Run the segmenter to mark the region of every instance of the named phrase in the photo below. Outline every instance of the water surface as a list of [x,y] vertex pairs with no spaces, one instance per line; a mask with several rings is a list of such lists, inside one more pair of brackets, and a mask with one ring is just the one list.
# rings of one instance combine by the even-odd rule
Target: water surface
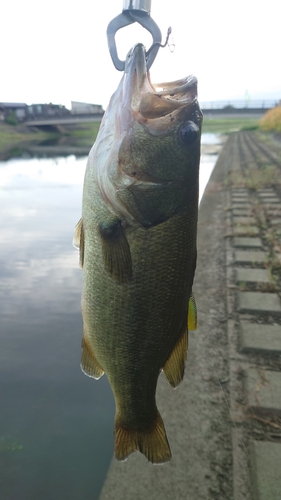
[[0,423],[0,493],[0,497],[6,500],[97,499],[112,455],[114,403],[106,376],[97,382],[83,375],[79,368],[82,325],[80,308],[81,278],[77,252],[71,245],[74,225],[80,219],[82,182],[86,159],[77,160],[73,157],[52,159],[13,160],[0,164],[0,212],[1,216],[0,305],[1,324],[0,377],[1,404]]
[[[19,158],[0,163],[0,232],[1,236],[0,265],[0,385],[1,402],[0,423],[0,497],[4,500],[55,500],[59,499],[76,500],[94,500],[98,498],[113,452],[114,401],[105,375],[97,382],[83,375],[79,367],[82,326],[80,307],[81,282],[82,276],[78,264],[78,252],[72,246],[73,229],[80,217],[82,188],[86,159],[69,156],[52,158]],[[216,159],[216,155],[202,155],[200,182],[201,197]]]

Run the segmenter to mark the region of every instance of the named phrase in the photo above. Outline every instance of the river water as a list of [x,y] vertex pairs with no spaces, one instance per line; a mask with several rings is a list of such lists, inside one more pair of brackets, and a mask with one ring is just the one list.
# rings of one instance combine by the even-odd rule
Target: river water
[[[82,277],[78,264],[78,252],[72,246],[73,229],[80,217],[82,188],[86,159],[69,156],[52,158],[16,158],[0,163],[0,230],[1,238],[0,261],[0,396],[1,400],[0,423],[0,498],[4,500],[94,500],[98,498],[113,452],[114,401],[106,376],[102,377],[98,382],[83,375],[79,367],[82,322],[80,308],[81,283]],[[203,145],[200,179],[200,195],[201,197],[217,158],[215,154],[205,154]],[[203,134],[202,144],[219,144],[219,138],[215,134]]]

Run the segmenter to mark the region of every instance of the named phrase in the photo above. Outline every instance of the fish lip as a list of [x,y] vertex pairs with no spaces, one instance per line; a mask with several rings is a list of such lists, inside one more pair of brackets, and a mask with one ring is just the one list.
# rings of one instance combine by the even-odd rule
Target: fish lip
[[131,103],[135,102],[137,104],[145,93],[149,92],[157,96],[165,98],[171,101],[179,101],[183,103],[194,101],[197,97],[197,79],[193,74],[179,80],[157,84],[151,84],[150,75],[146,65],[146,53],[144,45],[141,43],[137,43],[132,47],[127,56],[125,63],[123,90],[123,95],[127,104],[131,99]]
[[145,49],[143,44],[139,43],[133,46],[128,53],[126,58],[125,65],[124,73],[131,73],[135,70],[137,70],[138,74],[144,74],[147,72],[146,63],[146,54]]
[[139,100],[142,93],[146,91],[154,91],[154,89],[150,82],[149,73],[147,69],[146,62],[146,53],[144,45],[140,43],[136,43],[131,49],[127,55],[125,63],[124,75],[123,88],[123,93],[124,99],[127,103]]

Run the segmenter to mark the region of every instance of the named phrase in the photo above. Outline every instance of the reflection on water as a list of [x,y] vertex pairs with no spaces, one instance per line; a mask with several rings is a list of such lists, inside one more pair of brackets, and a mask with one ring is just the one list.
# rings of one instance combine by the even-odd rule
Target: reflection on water
[[222,144],[221,139],[219,134],[213,133],[203,133],[201,140],[201,153],[200,166],[199,189],[199,204],[201,200],[215,164],[218,158],[218,154],[205,154],[204,150],[209,149],[203,146],[216,145],[220,149]]
[[203,154],[201,155],[200,168],[200,172],[199,193],[199,204],[201,200],[210,177],[217,159],[218,158],[218,154]]
[[[1,498],[9,500],[96,499],[102,486],[113,452],[113,436],[114,402],[106,377],[97,382],[84,376],[79,368],[82,325],[80,308],[81,278],[77,252],[71,245],[74,227],[80,217],[81,209],[82,186],[86,159],[70,156],[51,159],[15,159],[0,163],[0,220],[1,242],[0,267],[0,344],[0,386],[1,402],[0,425],[0,480]],[[213,154],[202,158],[200,189],[202,194],[216,158]]]
[[1,240],[0,275],[0,312],[1,316],[0,337],[0,384],[1,402],[0,425],[0,497],[7,500],[94,499],[98,497],[112,454],[113,438],[114,402],[106,377],[97,382],[84,376],[79,368],[82,327],[80,307],[81,279],[77,253],[71,244],[74,226],[80,217],[82,184],[86,161],[69,157],[52,160],[12,160],[6,163],[0,163],[0,222]]

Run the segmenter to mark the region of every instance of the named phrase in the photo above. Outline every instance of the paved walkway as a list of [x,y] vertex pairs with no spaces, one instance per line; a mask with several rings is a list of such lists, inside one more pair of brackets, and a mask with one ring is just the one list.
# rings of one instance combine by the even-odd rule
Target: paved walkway
[[230,403],[232,420],[236,423],[233,432],[234,500],[281,500],[281,494],[281,303],[280,299],[281,281],[281,149],[278,145],[268,143],[254,133],[245,132],[232,135],[227,145],[228,159],[226,180],[227,188],[227,202],[226,247],[229,359],[230,385]]
[[177,391],[171,391],[162,375],[159,380],[158,402],[166,427],[173,455],[172,462],[163,466],[152,466],[138,453],[132,454],[126,463],[118,463],[114,459],[99,500],[149,499],[154,500],[281,500],[281,245],[281,147],[277,144],[266,142],[250,131],[231,135],[222,151],[205,193],[200,207],[198,237],[198,261],[195,285],[195,295],[198,307],[199,327],[196,332],[191,332],[185,379]]

